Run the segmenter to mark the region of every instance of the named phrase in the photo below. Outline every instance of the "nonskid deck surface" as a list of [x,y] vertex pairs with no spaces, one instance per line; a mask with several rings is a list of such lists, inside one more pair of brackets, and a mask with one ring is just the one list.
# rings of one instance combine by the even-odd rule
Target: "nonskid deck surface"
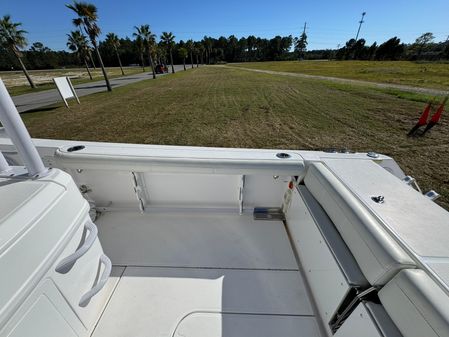
[[283,224],[279,221],[254,221],[250,215],[176,213],[172,214],[162,213],[144,214],[142,213],[104,213],[97,221],[100,239],[106,252],[114,264],[125,268],[116,288],[93,334],[94,337],[143,336],[227,337],[240,336],[319,336],[319,331],[304,283],[300,273]]

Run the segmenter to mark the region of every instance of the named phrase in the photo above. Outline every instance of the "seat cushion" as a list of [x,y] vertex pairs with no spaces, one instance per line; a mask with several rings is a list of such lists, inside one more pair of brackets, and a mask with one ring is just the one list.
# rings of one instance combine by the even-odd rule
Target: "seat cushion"
[[416,270],[403,270],[384,286],[378,294],[381,301],[384,307],[404,337],[449,337],[449,296],[422,270],[414,269]]
[[403,268],[415,268],[415,263],[411,258],[399,245],[361,202],[342,184],[340,180],[321,163],[310,163],[304,180],[306,186],[315,198],[321,205],[331,219],[355,258],[367,280],[374,286],[382,286],[394,277]]

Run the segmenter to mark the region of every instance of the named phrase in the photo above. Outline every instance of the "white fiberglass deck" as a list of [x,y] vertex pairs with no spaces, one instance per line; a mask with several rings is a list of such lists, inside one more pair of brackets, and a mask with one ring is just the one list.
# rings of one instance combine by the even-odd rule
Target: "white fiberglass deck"
[[135,212],[112,212],[103,214],[96,222],[99,228],[99,235],[105,252],[110,258],[114,265],[131,266],[219,268],[297,270],[298,266],[291,248],[283,223],[279,221],[254,221],[251,214],[241,216],[237,214],[197,213],[160,213],[142,214]]
[[97,221],[99,235],[105,251],[115,265],[125,267],[119,282],[93,334],[94,337],[143,336],[227,337],[236,336],[300,336],[315,337],[320,335],[309,298],[289,241],[284,225],[281,221],[254,221],[251,214],[243,215],[208,213],[159,213],[147,214],[112,212],[103,214]]

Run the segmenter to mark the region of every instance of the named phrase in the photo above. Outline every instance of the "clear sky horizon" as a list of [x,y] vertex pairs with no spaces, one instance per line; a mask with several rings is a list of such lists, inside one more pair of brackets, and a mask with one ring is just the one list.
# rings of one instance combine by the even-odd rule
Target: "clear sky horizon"
[[[205,35],[214,37],[234,35],[238,37],[253,35],[266,38],[271,38],[277,35],[284,36],[288,35],[299,36],[306,21],[309,46],[308,50],[335,48],[356,35],[359,20],[363,11],[367,13],[359,38],[364,38],[370,44],[376,41],[380,43],[394,36],[398,36],[405,43],[413,42],[422,33],[433,32],[437,41],[445,41],[449,34],[449,0],[381,0],[365,2],[353,0],[331,1],[301,1],[295,0],[277,1],[257,0],[245,1],[229,0],[225,2],[185,1],[160,2],[141,0],[118,1],[114,0],[90,0],[99,8],[99,24],[103,33],[101,39],[107,32],[113,32],[122,37],[132,37],[133,27],[142,24],[149,24],[158,37],[162,31],[173,31],[177,41],[191,39],[199,40]],[[75,15],[64,5],[70,1],[52,0],[0,0],[0,15],[11,14],[13,21],[22,22],[30,45],[34,42],[39,41],[54,50],[66,50],[66,34],[74,29],[71,20]]]

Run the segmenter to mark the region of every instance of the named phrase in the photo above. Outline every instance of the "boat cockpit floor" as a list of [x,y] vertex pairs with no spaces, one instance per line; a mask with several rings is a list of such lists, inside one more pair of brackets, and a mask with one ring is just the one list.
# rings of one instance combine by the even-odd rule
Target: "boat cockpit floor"
[[122,273],[114,292],[93,334],[94,337],[151,336],[217,337],[252,336],[299,336],[316,337],[320,336],[313,310],[283,223],[279,221],[254,221],[251,215],[174,213],[170,214],[158,213],[145,214],[112,212],[103,214],[97,221],[100,239],[106,254],[110,257],[117,270],[121,267]]

